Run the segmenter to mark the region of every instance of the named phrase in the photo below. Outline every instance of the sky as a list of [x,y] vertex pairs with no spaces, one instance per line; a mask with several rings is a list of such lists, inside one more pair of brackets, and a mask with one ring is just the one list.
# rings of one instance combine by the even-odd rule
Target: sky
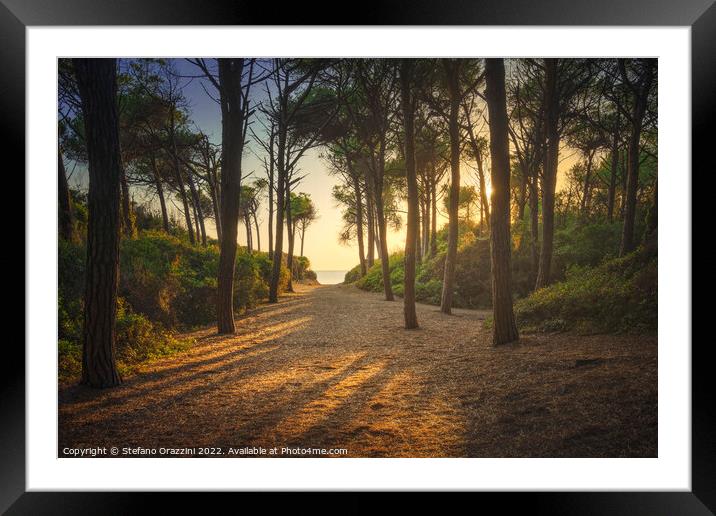
[[[296,192],[309,193],[318,211],[319,218],[305,231],[304,255],[310,259],[312,270],[348,270],[357,264],[358,260],[357,244],[350,246],[339,244],[338,237],[341,227],[341,211],[332,198],[332,187],[340,183],[338,179],[330,175],[328,165],[320,158],[321,148],[309,150],[301,160],[299,166],[302,173],[307,174],[305,179],[295,188]],[[221,119],[220,106],[206,94],[199,79],[187,81],[184,92],[190,106],[191,118],[194,124],[216,144],[221,144]],[[256,155],[262,151],[255,142],[250,142],[242,157],[242,173],[244,177],[253,171],[252,178],[264,177],[263,164]],[[261,229],[260,233],[262,250],[268,250],[268,212],[267,199],[264,199],[259,221]],[[183,60],[175,60],[175,64],[180,73],[187,75],[196,75],[196,67]],[[239,226],[239,245],[246,245],[245,227]],[[210,222],[208,230],[215,238],[215,229]],[[391,235],[388,240],[398,242],[399,235]],[[254,122],[254,130],[259,131],[260,125]],[[301,245],[297,237],[296,246]],[[287,249],[287,239],[283,247]]]
[[[309,150],[299,163],[299,167],[306,177],[295,189],[296,193],[304,192],[310,195],[318,211],[318,218],[306,231],[304,253],[310,260],[312,269],[318,271],[347,271],[359,262],[356,242],[349,245],[341,244],[338,239],[342,224],[340,208],[332,198],[332,188],[340,181],[329,173],[329,166],[320,158],[321,148]],[[194,128],[200,130],[210,138],[213,143],[221,144],[221,120],[220,105],[206,93],[212,89],[204,80],[190,77],[200,75],[195,66],[183,59],[174,59],[174,64],[180,75],[189,77],[182,81],[184,94],[188,102],[190,115]],[[250,141],[242,157],[242,173],[245,178],[250,173],[249,181],[264,176],[263,164],[256,155],[262,151],[256,143]],[[261,251],[268,251],[268,217],[267,200],[263,198],[263,205],[259,216]],[[400,231],[390,231],[387,239],[389,252],[404,249],[405,230]],[[559,176],[573,165],[577,159],[573,152],[561,152]],[[464,162],[461,167],[461,185],[476,185],[475,173]],[[70,177],[70,186],[86,186],[86,173],[81,166]],[[245,227],[240,223],[239,232],[239,245],[246,245]],[[215,238],[216,232],[212,221],[206,220],[208,234]],[[134,201],[143,202],[152,200],[139,192],[135,192]],[[183,220],[178,209],[170,203],[168,207],[179,220]],[[438,214],[438,227],[447,222],[445,214]],[[260,124],[254,123],[254,130],[259,131]],[[297,253],[300,242],[297,237],[296,241]],[[254,246],[257,241],[254,234]],[[284,249],[288,246],[285,240]]]

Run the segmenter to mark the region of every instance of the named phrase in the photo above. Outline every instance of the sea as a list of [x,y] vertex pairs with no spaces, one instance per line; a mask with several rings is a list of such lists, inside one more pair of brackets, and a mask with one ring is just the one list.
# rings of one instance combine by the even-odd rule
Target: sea
[[341,283],[344,281],[347,270],[339,271],[333,270],[331,271],[316,271],[317,276],[317,280],[320,284],[325,285],[329,285]]

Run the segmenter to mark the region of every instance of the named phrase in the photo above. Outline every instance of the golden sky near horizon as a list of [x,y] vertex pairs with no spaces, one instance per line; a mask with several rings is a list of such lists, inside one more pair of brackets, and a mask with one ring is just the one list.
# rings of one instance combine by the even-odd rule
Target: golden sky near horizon
[[[304,156],[300,163],[301,172],[308,174],[295,191],[309,193],[318,210],[319,218],[307,229],[304,248],[304,254],[310,259],[312,270],[341,271],[349,270],[358,263],[357,242],[346,245],[338,243],[338,236],[342,227],[341,210],[332,197],[332,187],[339,183],[339,178],[329,174],[329,166],[319,157],[320,149],[313,149]],[[560,153],[557,189],[561,189],[566,171],[579,160],[578,154],[570,149],[563,148]],[[259,218],[261,250],[268,251],[268,215],[267,200],[263,198]],[[404,226],[401,231],[390,231],[388,237],[388,247],[390,252],[402,250],[404,246],[405,232]],[[83,167],[72,173],[74,166],[68,165],[71,187],[86,189],[86,174]],[[244,160],[244,174],[254,172],[253,178],[262,177],[263,171],[254,155],[247,154]],[[463,163],[461,169],[461,184],[478,186],[474,171],[467,163]],[[156,199],[133,188],[133,199],[139,203],[149,202],[158,205]],[[168,210],[178,220],[183,221],[183,217],[177,206],[178,202],[168,202]],[[246,245],[246,236],[245,227],[240,223],[238,240],[240,245]],[[212,237],[216,237],[215,227],[212,220],[206,220],[207,233]],[[447,223],[447,215],[438,213],[438,226]],[[297,238],[296,250],[298,254],[300,243]],[[287,249],[287,240],[284,238],[284,249]],[[439,210],[442,210],[442,202],[439,202]],[[254,246],[256,246],[256,238],[254,233]],[[487,179],[489,184],[489,172]]]
[[[320,150],[311,150],[300,162],[301,171],[309,173],[306,179],[296,188],[296,192],[305,192],[309,194],[318,209],[319,217],[309,228],[306,233],[304,253],[310,260],[313,270],[347,270],[358,264],[358,249],[356,241],[351,245],[340,244],[337,239],[342,227],[341,210],[332,197],[332,187],[339,183],[339,178],[330,175],[327,164],[319,157]],[[569,149],[563,149],[560,155],[560,163],[558,175],[558,190],[563,180],[564,173],[578,161],[578,156]],[[399,231],[390,231],[388,237],[388,247],[390,252],[404,249],[405,229]],[[267,201],[264,199],[260,221],[262,250],[268,250]],[[468,164],[463,163],[461,170],[461,185],[478,185],[475,174]],[[243,224],[239,231],[239,245],[246,245],[245,230]],[[447,223],[447,216],[439,213],[438,226]],[[215,237],[215,231],[212,224],[211,233]],[[300,242],[296,239],[297,253]],[[443,208],[439,201],[439,211]],[[262,170],[257,171],[260,176]],[[288,244],[286,240],[284,250]]]

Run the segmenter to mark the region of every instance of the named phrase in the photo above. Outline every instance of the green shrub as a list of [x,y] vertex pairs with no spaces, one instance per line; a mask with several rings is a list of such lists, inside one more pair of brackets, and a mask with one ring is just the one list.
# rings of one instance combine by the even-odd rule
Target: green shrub
[[82,365],[82,345],[80,340],[74,340],[58,339],[58,380],[63,383],[79,379],[81,375]]
[[442,281],[434,279],[424,282],[416,283],[416,299],[417,301],[435,305],[440,305],[442,292]]
[[[193,246],[178,238],[161,232],[148,231],[142,233],[137,239],[124,241],[121,250],[120,278],[120,293],[127,299],[134,310],[162,323],[169,327],[191,327],[208,324],[216,319],[215,309],[219,254],[218,245]],[[240,247],[237,251],[234,286],[234,308],[238,311],[254,307],[261,301],[267,298],[272,265],[267,253],[249,253],[245,247]],[[288,270],[283,265],[279,283],[279,291],[285,290],[288,283]],[[299,260],[299,268],[302,274],[306,274],[305,266],[309,265],[308,259]]]
[[477,238],[472,241],[466,242],[458,249],[455,271],[455,291],[453,303],[454,307],[475,308],[489,308],[492,300],[490,243],[488,238]]
[[187,246],[178,238],[155,231],[148,231],[137,239],[122,239],[120,251],[120,295],[126,298],[135,310],[169,326],[175,326],[180,322],[174,307],[182,290],[182,280],[188,281],[187,272],[190,268],[183,261]]
[[366,275],[358,279],[355,283],[357,287],[368,291],[377,292],[382,290],[382,276],[381,261],[376,259],[373,266],[368,269]]
[[359,280],[361,276],[361,270],[360,263],[346,273],[344,279],[344,283],[348,284],[353,283]]
[[193,339],[178,339],[172,333],[165,330],[160,324],[151,322],[146,316],[134,312],[124,299],[119,298],[118,305],[116,327],[116,348],[118,367],[121,372],[129,370],[134,366],[140,363],[158,358],[188,349],[193,343]]
[[310,261],[307,257],[303,256],[294,256],[292,266],[294,279],[299,280],[307,279],[306,275],[310,270]]
[[[516,304],[522,327],[556,331],[575,329],[582,331],[626,331],[656,328],[656,249],[644,249],[630,258],[614,259],[619,244],[621,223],[597,223],[587,224],[574,219],[556,232],[553,278],[558,283],[531,294],[534,283],[532,276],[529,221],[517,221],[513,227],[512,272],[513,295],[517,299],[528,297]],[[492,301],[490,239],[479,235],[478,228],[462,223],[456,262],[453,307],[490,309]],[[444,227],[438,234],[438,251],[436,255],[426,257],[416,266],[416,301],[437,305],[441,302],[447,232]],[[379,260],[360,278],[360,267],[356,266],[346,274],[346,282],[368,291],[383,292],[381,265]],[[403,295],[404,261],[402,252],[391,255],[389,265],[392,288],[396,295]]]
[[[140,231],[138,238],[122,240],[120,247],[120,275],[116,333],[118,361],[125,370],[140,362],[185,349],[188,344],[174,336],[174,331],[212,323],[216,320],[215,309],[219,252],[217,245],[191,246],[185,239],[158,231]],[[84,308],[83,303],[86,247],[84,242],[67,242],[60,239],[58,250],[58,346],[60,375],[62,379],[76,378],[81,370],[81,349]],[[272,262],[266,253],[249,254],[244,247],[237,251],[234,287],[234,307],[237,312],[252,307],[268,297]],[[284,264],[281,268],[279,291],[284,291],[288,285],[289,273]],[[308,259],[299,260],[303,276],[310,274]]]
[[[219,254],[218,246],[193,246],[179,238],[159,231],[143,231],[137,238],[123,240],[120,247],[120,272],[119,295],[125,299],[133,311],[172,329],[194,327],[215,321],[215,307]],[[78,337],[78,323],[81,327],[85,263],[85,247],[83,243],[71,243],[60,240],[59,249],[59,306],[60,338],[74,339]],[[239,311],[252,307],[267,298],[272,264],[266,252],[249,254],[244,247],[237,251],[234,287],[235,310]],[[284,291],[288,283],[288,270],[282,266],[278,291]],[[308,259],[302,259],[302,266],[309,266]],[[304,276],[308,273],[308,269],[301,269]]]
[[604,261],[617,255],[621,238],[622,226],[621,222],[607,223],[593,223],[587,224],[574,220],[555,232],[554,251],[554,264],[553,271],[558,278],[564,278],[568,267],[575,265],[595,267]]
[[[586,221],[576,215],[568,215],[555,231],[551,275],[552,281],[561,281],[565,279],[568,269],[575,265],[596,267],[605,260],[615,257],[618,251],[621,235],[622,223],[617,221],[613,223]],[[529,295],[534,287],[535,278],[532,273],[531,246],[531,230],[529,218],[527,215],[524,220],[513,221],[511,231],[513,239],[512,260],[512,283],[514,295],[519,298]],[[542,228],[540,224],[539,230],[538,253],[542,236]],[[641,227],[639,223],[635,233],[640,235]]]
[[[357,281],[356,284],[359,288],[374,292],[382,292],[384,288],[383,285],[381,260],[376,260],[365,276]],[[404,257],[402,253],[394,253],[389,258],[389,268],[391,280],[391,285],[395,291],[396,284],[403,282],[404,268]]]
[[81,340],[83,309],[82,300],[84,293],[85,247],[83,243],[73,243],[58,239],[58,273],[59,277],[58,286],[58,338],[67,341],[77,341]]
[[254,307],[263,299],[268,298],[269,288],[269,283],[271,263],[265,254],[248,254],[245,248],[243,248],[237,255],[237,262],[235,271],[234,288],[234,310],[239,311]]
[[[151,322],[146,316],[133,312],[124,298],[119,298],[116,323],[116,357],[119,374],[126,374],[135,369],[138,364],[188,349],[193,343],[193,339],[179,339],[170,332],[164,329],[160,324]],[[76,380],[80,377],[82,368],[82,339],[80,334],[77,339],[58,339],[58,374],[60,382],[66,382]]]
[[573,266],[569,268],[565,280],[537,291],[516,303],[515,312],[518,323],[524,328],[547,331],[564,330],[574,330],[586,333],[655,331],[657,327],[657,287],[658,271],[656,249],[652,246],[645,246],[624,257],[608,260],[596,267]]
[[[478,308],[489,307],[491,302],[491,287],[489,241],[483,238],[478,238],[472,233],[466,231],[461,238],[461,244],[458,250],[455,274],[455,289],[453,306],[464,308]],[[426,257],[416,267],[416,301],[439,305],[441,300],[445,258],[446,251],[438,251],[435,257]],[[364,277],[349,281],[359,275],[360,268],[354,268],[346,274],[346,282],[353,282],[361,289],[376,292],[383,292],[382,269],[378,259]],[[394,253],[389,260],[391,284],[394,293],[399,296],[403,296],[404,282],[404,253]]]

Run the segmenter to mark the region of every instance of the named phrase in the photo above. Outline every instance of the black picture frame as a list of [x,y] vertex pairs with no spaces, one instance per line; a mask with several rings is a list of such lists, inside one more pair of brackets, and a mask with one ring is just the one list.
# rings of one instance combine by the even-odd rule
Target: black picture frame
[[[599,3],[587,0],[558,0],[547,3],[531,0],[462,0],[443,2],[413,0],[409,3],[389,2],[362,4],[350,12],[335,3],[286,4],[267,15],[265,3],[241,1],[193,2],[189,0],[63,0],[0,0],[0,103],[2,107],[3,155],[18,157],[14,170],[24,170],[24,154],[17,149],[25,149],[25,28],[32,25],[247,25],[276,24],[381,25],[454,25],[691,26],[692,132],[692,177],[712,168],[709,154],[713,145],[707,130],[714,121],[716,89],[716,6],[713,0],[603,0]],[[702,515],[716,513],[716,403],[710,383],[709,339],[692,345],[692,492],[480,493],[478,504],[498,503],[502,512],[528,505],[530,512],[556,514]],[[180,503],[186,510],[196,501],[187,494],[25,492],[25,353],[18,344],[7,339],[0,365],[0,510],[12,514],[124,514],[138,512],[159,495],[162,503]],[[337,512],[369,509],[373,503],[354,494]]]

